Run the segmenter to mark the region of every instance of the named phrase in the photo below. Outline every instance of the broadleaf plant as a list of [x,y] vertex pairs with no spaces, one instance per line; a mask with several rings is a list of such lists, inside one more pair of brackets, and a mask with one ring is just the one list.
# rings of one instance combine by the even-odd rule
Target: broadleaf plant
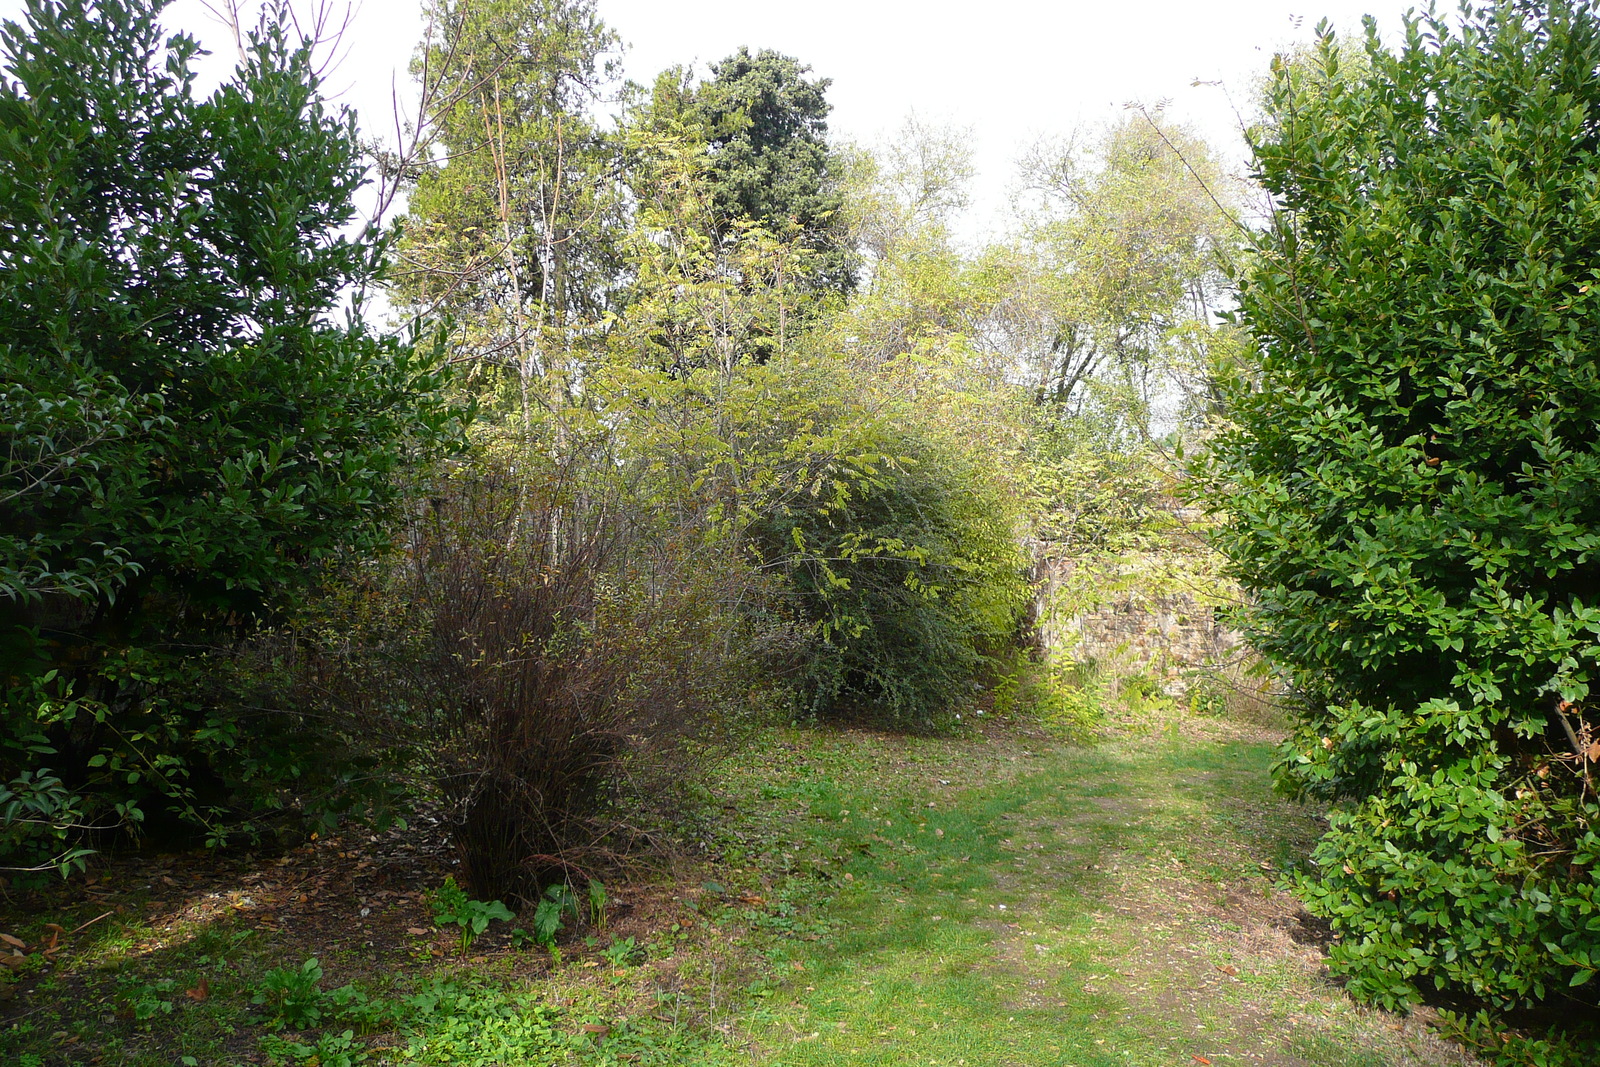
[[1254,602],[1244,617],[1254,642],[1280,669],[1298,697],[1298,722],[1277,771],[1283,789],[1332,806],[1328,829],[1299,888],[1309,910],[1333,923],[1332,967],[1360,998],[1399,1008],[1442,990],[1508,1010],[1557,1000],[1594,1010],[1600,925],[1600,805],[1595,790],[1600,714],[1600,376],[1600,18],[1592,1],[1481,6],[1458,19],[1412,15],[1393,51],[1368,21],[1364,53],[1351,55],[1324,26],[1314,55],[1277,62],[1266,96],[1267,121],[1253,132],[1256,177],[1274,199],[1274,214],[1240,278],[1239,320],[1250,332],[1260,363],[1230,387],[1232,429],[1215,442],[1207,478],[1229,521],[1220,543]]
[[502,901],[471,900],[457,884],[453,876],[447,876],[442,886],[428,896],[433,910],[435,922],[442,926],[453,925],[458,927],[460,952],[464,957],[476,939],[486,931],[491,921],[511,921],[516,917]]

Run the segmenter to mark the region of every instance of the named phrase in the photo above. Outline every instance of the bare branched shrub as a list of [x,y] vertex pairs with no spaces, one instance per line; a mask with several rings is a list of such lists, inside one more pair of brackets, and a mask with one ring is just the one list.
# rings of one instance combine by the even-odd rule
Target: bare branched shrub
[[[532,899],[543,885],[608,864],[649,836],[646,808],[668,803],[732,742],[772,690],[774,672],[749,652],[761,646],[758,580],[736,553],[691,529],[663,529],[656,516],[641,515],[617,478],[583,478],[568,467],[535,474],[486,461],[446,479],[413,524],[410,550],[398,568],[341,601],[352,626],[302,660],[302,673],[328,705],[367,724],[373,742],[409,754],[404,763],[445,807],[468,887],[482,899]],[[778,626],[764,644],[781,653],[785,641]]]

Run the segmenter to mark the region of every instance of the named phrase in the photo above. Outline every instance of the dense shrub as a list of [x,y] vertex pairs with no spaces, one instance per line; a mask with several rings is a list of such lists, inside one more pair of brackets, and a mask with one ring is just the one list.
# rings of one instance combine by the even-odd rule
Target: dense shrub
[[316,746],[247,723],[225,702],[194,651],[235,641],[288,595],[305,587],[323,562],[379,548],[408,463],[448,445],[457,417],[439,397],[440,373],[409,344],[372,335],[341,306],[381,269],[383,249],[372,230],[343,237],[363,175],[352,114],[324,109],[308,47],[292,47],[276,26],[253,38],[236,77],[204,100],[192,93],[193,39],[163,35],[154,3],[137,0],[29,2],[26,26],[5,25],[0,93],[0,690],[0,782],[9,781],[0,851],[43,837],[52,848],[89,826],[108,827],[166,810],[221,833],[239,802],[249,806],[260,780],[293,773]]
[[610,404],[605,417],[631,456],[655,483],[653,510],[714,531],[779,583],[778,601],[761,603],[781,630],[791,617],[809,640],[783,653],[786,663],[798,652],[794,679],[802,713],[921,729],[947,724],[971,702],[975,677],[988,671],[991,655],[1015,640],[1027,592],[1027,564],[1019,540],[1020,494],[1007,495],[981,436],[982,403],[918,362],[861,365],[838,355],[820,330],[803,352],[761,365],[686,368],[669,376],[650,369],[613,373],[593,384]]
[[973,681],[982,674],[990,656],[1015,638],[1024,589],[1022,555],[1004,509],[998,508],[981,476],[951,455],[897,440],[898,461],[852,484],[832,503],[801,499],[785,503],[761,526],[762,552],[782,559],[799,612],[815,625],[818,639],[804,671],[805,693],[813,712],[916,728],[943,725],[970,704]]
[[1347,69],[1330,34],[1312,63],[1281,65],[1268,91],[1269,123],[1255,136],[1256,171],[1277,209],[1242,282],[1241,317],[1260,349],[1259,377],[1234,389],[1235,431],[1218,443],[1213,474],[1233,522],[1222,543],[1256,602],[1249,619],[1255,641],[1300,690],[1303,708],[1278,773],[1285,788],[1335,805],[1302,892],[1311,911],[1333,921],[1332,965],[1361,997],[1397,1007],[1442,989],[1506,1008],[1552,1002],[1593,1008],[1600,989],[1600,806],[1594,790],[1600,726],[1594,687],[1600,676],[1600,375],[1594,352],[1600,317],[1600,30],[1593,4],[1559,2],[1478,8],[1458,28],[1430,16],[1408,20],[1400,49],[1388,52],[1369,23],[1365,63]]
[[802,696],[810,713],[919,729],[946,726],[971,703],[974,682],[1015,639],[1028,590],[1015,501],[1006,499],[995,472],[981,469],[978,449],[943,438],[924,424],[935,413],[896,403],[837,402],[841,392],[853,386],[869,396],[890,384],[836,367],[837,381],[795,383],[811,395],[790,402],[788,419],[801,420],[812,445],[799,455],[778,490],[763,500],[749,530],[762,563],[785,574],[787,594],[816,637],[801,673]]

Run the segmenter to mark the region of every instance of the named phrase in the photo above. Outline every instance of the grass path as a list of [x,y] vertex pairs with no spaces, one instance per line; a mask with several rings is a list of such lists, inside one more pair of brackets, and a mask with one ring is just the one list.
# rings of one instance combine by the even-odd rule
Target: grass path
[[[727,766],[697,830],[707,855],[666,877],[617,887],[612,924],[568,930],[559,955],[516,946],[509,923],[497,923],[463,958],[454,933],[433,922],[425,899],[449,869],[392,834],[389,843],[324,840],[279,858],[204,856],[108,865],[93,885],[64,886],[0,915],[0,927],[29,947],[11,956],[15,978],[0,975],[0,1063],[40,1067],[353,1067],[402,1063],[446,1067],[874,1067],[1443,1067],[1474,1062],[1414,1021],[1358,1009],[1322,974],[1320,934],[1274,884],[1318,833],[1308,813],[1269,794],[1270,738],[1257,730],[1170,713],[1152,728],[1079,747],[1011,726],[944,740],[796,729],[770,731]],[[325,974],[293,997],[319,1014],[289,1013],[282,983],[315,960]],[[58,954],[52,929],[69,931]]]
[[1292,900],[1274,888],[1278,869],[1302,853],[1316,830],[1304,812],[1271,796],[1266,784],[1272,746],[1248,733],[1174,722],[1162,733],[1079,748],[1036,737],[969,742],[913,741],[846,735],[794,744],[799,758],[773,758],[741,785],[786,814],[790,846],[822,861],[796,882],[833,897],[826,908],[837,933],[785,961],[795,976],[744,1021],[756,1064],[969,1065],[976,1067],[1250,1064],[1367,1067],[1472,1063],[1415,1023],[1357,1009],[1321,975],[1317,931],[1301,923]]

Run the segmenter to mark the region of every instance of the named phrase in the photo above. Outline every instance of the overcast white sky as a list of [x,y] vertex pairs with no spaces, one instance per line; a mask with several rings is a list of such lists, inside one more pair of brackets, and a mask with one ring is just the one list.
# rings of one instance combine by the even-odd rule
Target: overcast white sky
[[[1318,18],[1327,17],[1338,29],[1357,29],[1362,13],[1373,13],[1385,31],[1394,31],[1407,4],[1399,0],[1152,0],[1123,4],[1074,0],[963,0],[808,0],[790,5],[751,0],[599,0],[600,15],[627,41],[626,74],[645,83],[670,64],[715,61],[742,45],[788,52],[831,80],[834,132],[868,143],[893,131],[913,112],[923,121],[971,128],[979,173],[974,225],[1001,209],[1014,158],[1037,137],[1116,118],[1127,103],[1169,101],[1167,115],[1196,125],[1214,142],[1238,158],[1236,106],[1246,108],[1252,84],[1274,52],[1309,37]],[[359,0],[346,57],[327,85],[358,111],[369,133],[392,132],[390,85],[407,85],[406,64],[421,31],[420,0]],[[222,58],[232,55],[231,43],[200,0],[175,0],[165,13],[168,26],[192,33]],[[0,18],[19,19],[24,0],[0,0]]]

